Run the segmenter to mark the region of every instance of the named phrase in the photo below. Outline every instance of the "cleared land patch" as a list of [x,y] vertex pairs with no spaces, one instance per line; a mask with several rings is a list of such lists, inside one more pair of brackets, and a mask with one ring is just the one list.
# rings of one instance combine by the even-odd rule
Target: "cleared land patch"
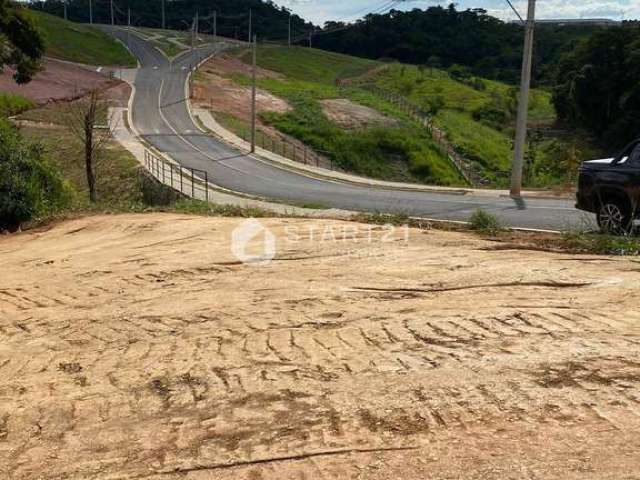
[[386,116],[371,108],[357,104],[347,99],[330,99],[320,101],[326,116],[332,121],[340,126],[350,129],[357,129],[372,125],[394,125],[398,123],[395,120]]
[[[464,478],[501,479],[510,478],[583,479],[635,478],[640,444],[640,315],[637,311],[637,263],[632,259],[522,251],[490,251],[491,243],[467,234],[417,230],[395,231],[395,242],[384,227],[322,220],[262,219],[279,241],[276,260],[262,269],[243,265],[231,254],[230,237],[242,220],[193,217],[173,213],[92,217],[62,223],[49,228],[0,239],[4,270],[0,283],[0,474],[16,480],[134,478],[170,479],[347,478],[385,479]],[[294,228],[298,242],[288,241]]]

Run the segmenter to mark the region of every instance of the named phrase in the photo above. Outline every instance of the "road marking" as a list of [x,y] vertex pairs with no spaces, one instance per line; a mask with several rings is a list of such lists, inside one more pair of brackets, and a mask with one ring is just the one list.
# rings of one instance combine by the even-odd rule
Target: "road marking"
[[[247,171],[234,165],[231,165],[222,159],[215,158],[208,153],[189,141],[181,135],[167,119],[162,110],[162,95],[165,82],[164,77],[161,82],[158,97],[158,107],[161,118],[176,136],[189,146],[206,158],[223,166],[229,169],[256,179],[264,180],[273,184],[285,185],[289,186],[289,183],[281,181],[275,178],[258,175],[253,171]],[[439,199],[429,198],[424,200],[433,203],[445,203],[471,206],[490,209],[495,211],[514,210],[513,203],[508,203],[508,199],[489,204],[483,203],[480,198],[468,198],[464,200],[460,199]],[[350,187],[354,189],[368,189],[367,185],[355,185],[344,181],[329,179],[319,179],[315,177],[293,172],[279,166],[271,164],[271,166],[294,175],[302,177],[308,180],[324,183],[332,183]],[[528,204],[525,210],[541,210],[574,212],[574,209],[560,206],[533,206]],[[240,155],[261,163],[268,164],[256,158],[239,150]],[[428,195],[428,192],[421,192],[417,191],[409,193],[424,194]],[[388,193],[392,195],[397,192],[389,190]],[[186,131],[187,135],[193,131]],[[181,69],[186,70],[186,66]],[[228,146],[222,142],[223,145]]]
[[[161,81],[158,97],[158,107],[159,113],[162,119],[178,138],[208,159],[218,163],[230,169],[249,176],[267,181],[270,181],[277,184],[286,185],[286,183],[260,176],[247,172],[225,163],[221,160],[213,157],[183,137],[173,126],[167,119],[162,110],[162,93],[165,81],[163,77]],[[242,157],[246,155],[241,153]],[[182,167],[179,161],[178,164]]]

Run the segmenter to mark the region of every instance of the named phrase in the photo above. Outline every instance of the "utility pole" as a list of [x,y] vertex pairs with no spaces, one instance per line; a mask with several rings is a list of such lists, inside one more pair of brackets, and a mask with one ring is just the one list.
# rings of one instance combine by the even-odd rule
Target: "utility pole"
[[528,9],[527,18],[525,24],[525,35],[521,81],[521,86],[518,107],[516,126],[516,132],[514,146],[514,158],[512,168],[510,195],[518,199],[521,195],[523,171],[524,154],[527,132],[527,124],[529,97],[531,78],[534,34],[535,26],[535,12],[536,0],[528,0]]
[[290,49],[291,45],[291,22],[292,16],[291,12],[289,12],[288,29],[288,46]]
[[192,22],[191,31],[191,50],[195,49],[194,48],[195,36],[195,29],[196,19],[194,15],[194,18]]
[[93,23],[93,15],[92,4],[92,0],[89,0],[89,22],[91,26]]
[[110,0],[110,5],[111,21],[111,25],[114,26],[114,13],[113,0]]
[[63,2],[64,10],[64,19],[67,20],[68,20],[67,13],[67,4],[66,0]]
[[251,42],[252,36],[252,9],[250,9],[249,14],[249,28],[248,37],[248,41]]
[[130,6],[127,11],[127,47],[130,48],[130,31],[131,21],[131,17]]
[[311,30],[309,33],[309,48],[312,48],[312,36],[313,32]]
[[251,117],[251,153],[255,153],[256,145],[255,147],[256,139],[256,76],[257,36],[254,35],[253,39],[252,54],[252,94]]
[[166,29],[166,25],[165,8],[165,0],[161,0],[162,16],[162,23],[161,27],[163,30]]
[[217,41],[217,11],[214,11],[213,16],[213,31],[214,43],[218,42]]

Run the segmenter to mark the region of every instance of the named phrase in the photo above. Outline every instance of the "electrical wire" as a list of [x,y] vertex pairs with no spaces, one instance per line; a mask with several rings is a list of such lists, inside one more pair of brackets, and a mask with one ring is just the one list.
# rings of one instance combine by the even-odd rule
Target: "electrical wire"
[[516,15],[522,23],[523,24],[527,23],[525,21],[517,10],[513,4],[511,0],[505,0]]

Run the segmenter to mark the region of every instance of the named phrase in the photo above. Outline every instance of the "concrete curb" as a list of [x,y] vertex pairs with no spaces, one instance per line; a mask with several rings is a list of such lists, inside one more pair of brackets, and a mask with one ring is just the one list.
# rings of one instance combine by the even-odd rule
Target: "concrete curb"
[[[400,191],[444,194],[451,195],[470,195],[497,198],[510,198],[509,192],[505,190],[473,189],[467,188],[443,187],[383,181],[325,169],[295,162],[287,158],[267,150],[257,147],[256,154],[250,154],[250,144],[246,141],[221,126],[206,109],[192,107],[189,94],[184,96],[190,99],[187,103],[187,108],[195,125],[204,133],[212,134],[227,144],[246,153],[256,160],[299,174],[313,178],[323,180],[381,189]],[[524,192],[522,199],[561,200],[565,200],[570,197],[539,194],[535,192]]]
[[[368,212],[333,209],[318,210],[288,205],[242,194],[208,182],[212,194],[209,203],[263,209],[277,214],[292,215],[308,218],[350,220],[359,215],[366,215]],[[114,138],[137,159],[144,168],[144,155],[145,149],[152,151],[160,157],[171,163],[178,165],[175,161],[142,140],[137,132],[133,123],[133,115],[132,108],[136,90],[134,82],[137,75],[137,71],[133,81],[124,80],[132,87],[127,109],[127,118],[129,125],[125,125],[114,132]],[[455,225],[468,225],[468,222],[421,217],[411,217],[409,219],[431,223],[439,223]],[[543,230],[514,227],[507,227],[507,230],[528,232],[551,233],[561,233],[553,230]],[[109,110],[109,116],[124,118],[124,108],[117,108]],[[201,128],[192,113],[189,97],[187,94],[187,108],[197,128]],[[201,61],[201,65],[210,57]],[[186,83],[188,87],[188,77]]]

